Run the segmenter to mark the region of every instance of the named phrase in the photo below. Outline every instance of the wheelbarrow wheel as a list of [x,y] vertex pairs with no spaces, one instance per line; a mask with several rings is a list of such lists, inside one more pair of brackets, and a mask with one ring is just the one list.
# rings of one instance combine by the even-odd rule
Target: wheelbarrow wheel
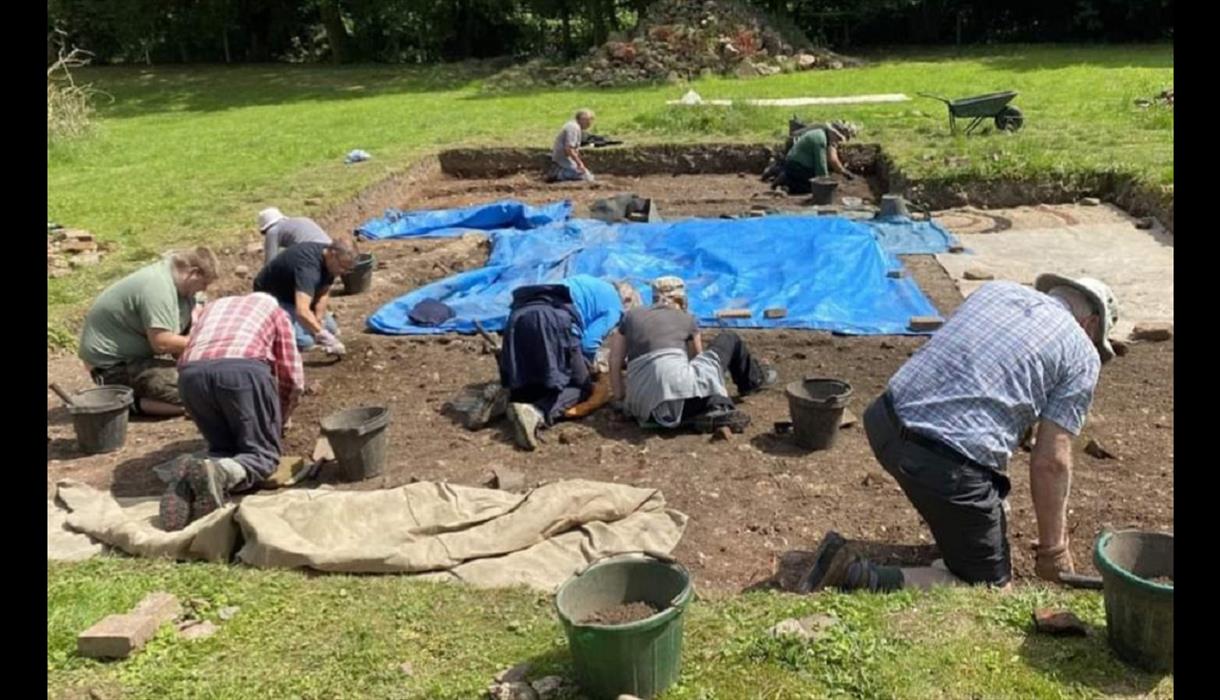
[[1001,130],[1016,131],[1020,129],[1024,120],[1022,112],[1014,106],[1006,106],[996,115],[994,120],[997,128]]

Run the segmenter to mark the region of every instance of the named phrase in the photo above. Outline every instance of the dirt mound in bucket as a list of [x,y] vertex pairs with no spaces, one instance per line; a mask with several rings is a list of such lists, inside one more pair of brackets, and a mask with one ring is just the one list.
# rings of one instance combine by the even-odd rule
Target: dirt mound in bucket
[[646,602],[633,602],[619,605],[597,611],[580,620],[580,624],[615,625],[622,625],[646,619],[660,612],[657,608]]
[[804,70],[833,69],[862,65],[861,61],[813,46],[800,30],[790,26],[781,28],[756,9],[731,0],[661,0],[652,5],[631,35],[616,37],[571,64],[556,64],[539,59],[507,69],[486,82],[484,89],[494,91],[542,85],[571,87],[581,85],[609,86],[659,82],[677,83],[686,80],[713,75],[734,75],[744,78]]

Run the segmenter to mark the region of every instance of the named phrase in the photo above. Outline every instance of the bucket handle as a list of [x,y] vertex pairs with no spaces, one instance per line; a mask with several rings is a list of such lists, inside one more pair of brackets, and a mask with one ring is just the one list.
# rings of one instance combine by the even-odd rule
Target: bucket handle
[[642,554],[668,564],[680,565],[677,559],[668,554],[656,550],[648,549],[633,549],[603,554],[594,558],[574,574],[574,576],[581,576],[596,564],[607,559],[630,554]]
[[[668,554],[652,549],[634,549],[604,554],[596,557],[575,573],[573,577],[580,577],[596,564],[607,559],[630,554],[642,554],[662,562],[679,568],[686,574],[689,582],[689,574],[676,558]],[[670,601],[670,607],[675,607],[682,594],[681,592]]]

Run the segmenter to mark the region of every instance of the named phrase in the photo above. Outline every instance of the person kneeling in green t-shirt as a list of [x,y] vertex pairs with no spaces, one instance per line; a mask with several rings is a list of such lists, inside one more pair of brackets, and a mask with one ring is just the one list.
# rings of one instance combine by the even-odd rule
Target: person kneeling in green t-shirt
[[850,180],[854,177],[841,162],[837,149],[840,144],[855,137],[858,131],[857,127],[849,123],[838,121],[811,126],[795,134],[794,143],[787,153],[784,164],[784,179],[790,194],[805,194],[811,191],[810,180],[815,177],[823,177],[829,175],[831,171],[842,174]]
[[96,384],[129,386],[134,394],[133,411],[146,415],[175,416],[184,414],[178,388],[178,376],[175,359],[185,350],[195,297],[218,278],[216,257],[209,248],[200,247],[187,252],[169,254],[161,260],[137,270],[109,287],[98,296],[86,316],[77,353]]

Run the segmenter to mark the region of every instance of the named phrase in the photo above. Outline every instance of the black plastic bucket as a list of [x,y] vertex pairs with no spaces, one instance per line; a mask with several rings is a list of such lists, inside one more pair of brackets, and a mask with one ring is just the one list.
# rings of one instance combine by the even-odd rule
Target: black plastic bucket
[[337,460],[340,477],[343,481],[355,482],[379,475],[385,463],[387,438],[385,429],[389,422],[389,409],[385,407],[363,407],[344,410],[330,415],[321,421],[322,432],[331,446]]
[[802,381],[790,383],[786,389],[795,440],[798,445],[810,450],[828,449],[832,447],[838,434],[843,414],[852,393],[852,388],[848,383],[833,379],[806,378]]
[[811,194],[811,203],[815,205],[828,205],[832,203],[839,183],[833,177],[819,177],[810,180]]
[[342,275],[345,294],[350,295],[359,294],[368,290],[371,284],[375,260],[371,253],[363,253],[358,256],[356,264],[352,271]]
[[110,385],[85,390],[77,393],[72,397],[73,405],[69,406],[79,447],[84,453],[91,454],[111,452],[122,448],[126,439],[129,409],[134,400],[132,388],[119,385]]

